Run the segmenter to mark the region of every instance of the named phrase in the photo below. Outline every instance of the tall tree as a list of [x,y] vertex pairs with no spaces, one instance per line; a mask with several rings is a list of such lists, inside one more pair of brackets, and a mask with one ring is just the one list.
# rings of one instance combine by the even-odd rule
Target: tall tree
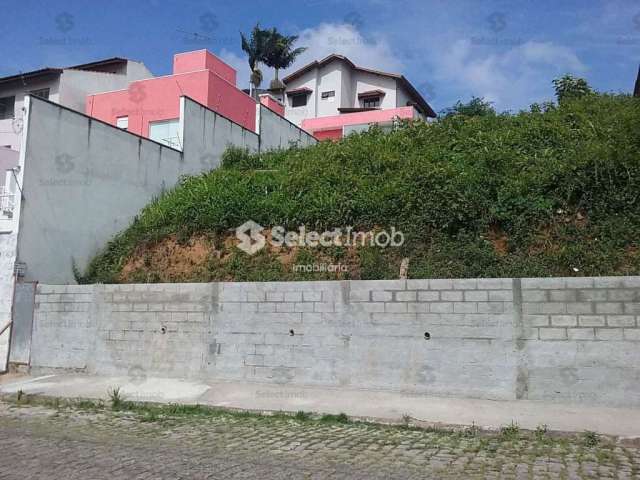
[[639,67],[637,78],[635,84],[634,93],[634,97],[640,97],[640,69]]
[[566,74],[563,77],[555,79],[552,82],[554,86],[557,100],[559,104],[566,100],[574,99],[593,94],[594,92],[585,79]]
[[248,38],[241,32],[241,45],[242,49],[248,56],[248,62],[251,72],[250,81],[251,89],[251,93],[254,98],[256,97],[256,91],[262,81],[263,76],[259,68],[259,62],[264,61],[269,41],[269,32],[260,28],[257,22]]
[[276,28],[272,28],[268,33],[267,45],[265,51],[264,64],[275,69],[275,77],[271,84],[272,89],[282,88],[283,84],[279,81],[279,70],[287,68],[293,64],[297,56],[304,52],[308,48],[304,47],[294,48],[294,43],[300,38],[296,35],[289,36],[281,34]]

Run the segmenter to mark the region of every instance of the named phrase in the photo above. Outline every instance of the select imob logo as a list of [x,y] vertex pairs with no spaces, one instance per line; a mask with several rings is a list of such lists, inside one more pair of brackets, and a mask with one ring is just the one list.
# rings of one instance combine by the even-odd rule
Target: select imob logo
[[[404,234],[393,227],[388,231],[355,231],[353,227],[339,228],[322,232],[312,231],[307,231],[305,226],[301,226],[297,231],[287,231],[283,226],[273,226],[271,230],[269,243],[274,246],[302,247],[359,246],[373,246],[383,248],[390,247],[398,247],[404,244]],[[237,247],[251,256],[264,248],[267,242],[267,238],[263,233],[264,227],[250,219],[236,228],[236,236],[240,242]]]
[[256,253],[264,247],[266,243],[266,239],[264,235],[262,235],[263,227],[257,223],[251,220],[250,220],[236,228],[236,236],[241,242],[236,246],[251,256]]

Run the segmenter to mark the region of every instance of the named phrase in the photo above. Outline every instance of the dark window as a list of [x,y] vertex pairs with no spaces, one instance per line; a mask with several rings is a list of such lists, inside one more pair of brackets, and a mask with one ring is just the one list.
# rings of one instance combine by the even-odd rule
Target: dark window
[[10,97],[6,97],[0,98],[0,119],[5,119],[14,118],[15,95]]
[[306,106],[307,104],[307,95],[305,92],[304,94],[300,94],[292,96],[291,101],[292,107],[297,107]]
[[380,97],[371,97],[363,99],[363,107],[366,108],[376,108],[380,106]]
[[30,91],[29,93],[30,95],[42,98],[48,100],[49,98],[50,89],[48,88],[43,88],[45,89],[41,89]]
[[335,97],[335,91],[326,91],[321,93],[321,98],[324,99]]

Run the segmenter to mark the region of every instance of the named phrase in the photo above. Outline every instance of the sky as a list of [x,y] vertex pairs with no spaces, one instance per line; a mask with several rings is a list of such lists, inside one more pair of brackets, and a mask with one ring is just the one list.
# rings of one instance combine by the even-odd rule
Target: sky
[[[264,28],[276,27],[288,35],[299,35],[298,46],[308,47],[289,71],[332,53],[344,54],[360,66],[404,74],[437,112],[474,96],[492,101],[498,110],[517,111],[533,103],[553,99],[552,79],[567,73],[583,77],[598,91],[631,92],[640,64],[640,0],[351,0],[261,0],[257,1],[231,0],[96,0],[0,1],[5,17],[0,33],[3,51],[0,55],[0,76],[8,75],[49,66],[66,66],[117,56],[142,61],[157,76],[171,73],[172,57],[174,53],[207,48],[238,69],[238,86],[247,87],[249,72],[245,56],[240,47],[240,32],[249,32],[257,21]],[[273,70],[263,67],[265,87],[273,76]]]

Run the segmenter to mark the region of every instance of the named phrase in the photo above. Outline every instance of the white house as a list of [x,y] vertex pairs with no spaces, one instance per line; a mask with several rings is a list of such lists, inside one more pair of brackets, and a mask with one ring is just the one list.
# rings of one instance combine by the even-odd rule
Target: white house
[[437,115],[419,92],[403,75],[364,68],[355,65],[348,58],[341,55],[333,54],[321,60],[313,62],[282,79],[285,87],[283,102],[285,106],[285,117],[321,139],[341,137],[350,130],[367,127],[372,123],[391,123],[395,118],[408,119],[426,119]]
[[48,67],[33,71],[0,78],[0,147],[19,151],[22,128],[22,109],[25,95],[29,94],[39,96],[81,112],[85,109],[87,94],[125,88],[133,81],[153,77],[152,73],[141,63],[117,57],[85,64],[62,68],[54,68]]

